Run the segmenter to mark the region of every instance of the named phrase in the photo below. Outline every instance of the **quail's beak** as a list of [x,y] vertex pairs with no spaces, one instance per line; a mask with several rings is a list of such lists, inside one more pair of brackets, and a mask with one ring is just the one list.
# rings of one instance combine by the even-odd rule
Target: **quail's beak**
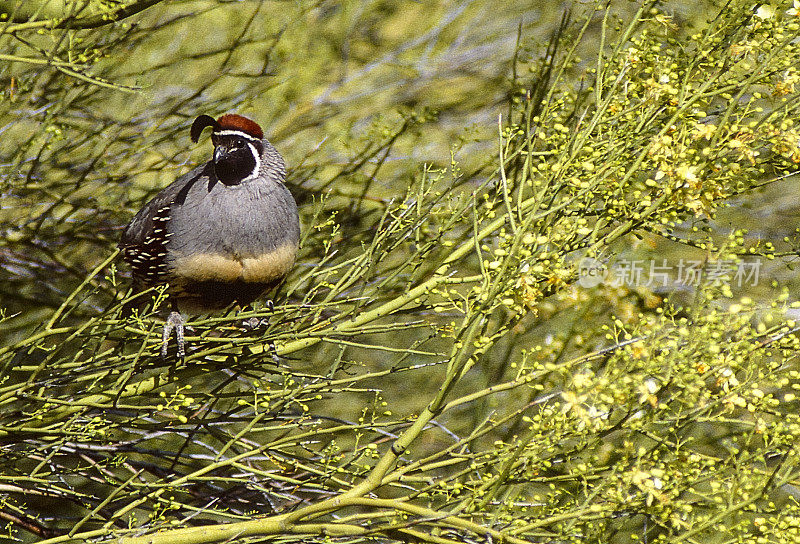
[[224,146],[220,145],[215,147],[214,152],[213,158],[215,163],[217,163],[224,159],[228,153],[228,149]]

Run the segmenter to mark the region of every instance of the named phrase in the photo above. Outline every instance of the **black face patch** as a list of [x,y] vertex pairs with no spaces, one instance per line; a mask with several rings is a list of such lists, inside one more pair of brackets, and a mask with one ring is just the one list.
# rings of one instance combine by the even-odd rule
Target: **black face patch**
[[214,167],[217,178],[225,185],[237,185],[244,179],[253,174],[258,165],[257,157],[253,153],[252,146],[260,156],[261,142],[248,140],[242,137],[230,135],[213,135],[212,139],[215,146],[214,159]]

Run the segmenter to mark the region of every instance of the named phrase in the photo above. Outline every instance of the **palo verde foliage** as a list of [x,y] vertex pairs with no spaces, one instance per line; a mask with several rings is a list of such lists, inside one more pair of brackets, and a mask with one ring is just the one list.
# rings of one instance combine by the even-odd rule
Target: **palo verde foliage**
[[[0,288],[3,306],[0,359],[0,513],[6,535],[19,541],[160,543],[245,542],[510,542],[800,542],[800,431],[795,293],[774,281],[796,253],[794,227],[773,226],[773,239],[722,226],[729,205],[758,207],[764,188],[787,187],[800,159],[800,134],[795,124],[800,96],[800,7],[790,2],[758,5],[736,0],[693,13],[659,3],[605,2],[578,8],[552,24],[543,44],[526,14],[493,2],[182,2],[77,0],[60,2],[0,2],[2,157]],[[262,306],[192,319],[186,360],[161,360],[159,353],[163,292],[154,289],[152,307],[127,319],[120,316],[130,282],[114,248],[121,227],[152,193],[208,155],[208,148],[189,149],[187,124],[195,115],[236,111],[261,121],[291,167],[290,187],[300,203],[304,234],[299,262],[269,311]],[[578,279],[582,260],[644,253],[648,247],[669,256],[686,251],[708,263],[763,263],[760,289],[740,294],[728,275],[705,276],[685,293],[608,281],[589,287]]]

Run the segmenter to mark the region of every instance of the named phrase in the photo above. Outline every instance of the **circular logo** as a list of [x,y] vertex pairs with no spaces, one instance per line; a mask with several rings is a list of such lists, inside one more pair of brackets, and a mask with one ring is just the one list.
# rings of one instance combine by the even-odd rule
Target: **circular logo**
[[595,259],[589,257],[585,257],[580,261],[578,269],[578,282],[582,287],[587,288],[595,287],[604,281],[608,275],[608,270],[603,263]]

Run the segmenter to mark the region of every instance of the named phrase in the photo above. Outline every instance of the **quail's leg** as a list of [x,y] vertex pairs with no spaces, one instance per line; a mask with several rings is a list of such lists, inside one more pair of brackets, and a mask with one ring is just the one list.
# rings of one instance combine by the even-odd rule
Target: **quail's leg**
[[184,326],[184,320],[180,313],[176,311],[172,311],[165,322],[163,332],[162,339],[161,356],[166,359],[169,341],[173,329],[175,330],[177,343],[177,356],[179,359],[183,359],[185,355]]

